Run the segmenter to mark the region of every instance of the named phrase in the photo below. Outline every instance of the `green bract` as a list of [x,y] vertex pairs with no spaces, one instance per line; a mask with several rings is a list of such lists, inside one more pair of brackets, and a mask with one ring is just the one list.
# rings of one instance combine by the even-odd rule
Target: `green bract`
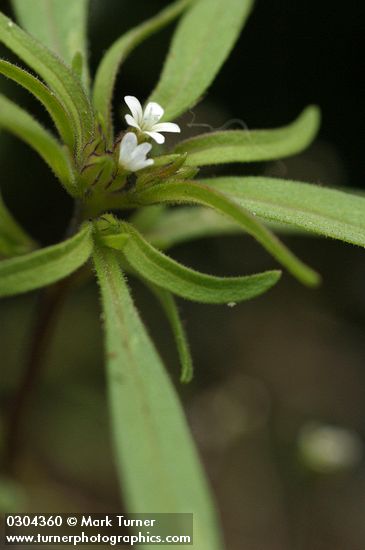
[[[159,132],[176,131],[176,127],[157,126],[172,120],[197,103],[210,86],[234,44],[252,8],[253,0],[179,0],[119,38],[106,52],[97,69],[94,82],[90,82],[86,38],[88,0],[13,0],[13,8],[21,27],[0,12],[0,41],[25,64],[25,68],[0,59],[0,74],[26,89],[41,102],[52,120],[51,130],[45,128],[20,106],[0,94],[0,127],[22,139],[42,157],[75,201],[78,215],[73,221],[63,242],[41,249],[14,220],[0,198],[0,256],[0,296],[10,296],[55,283],[81,268],[91,257],[100,287],[105,324],[107,371],[116,454],[116,462],[126,504],[135,512],[195,512],[194,548],[201,550],[223,549],[211,496],[178,400],[172,384],[134,306],[126,280],[130,275],[141,279],[161,303],[172,328],[181,361],[181,380],[188,383],[192,376],[192,358],[173,295],[190,300],[218,304],[247,300],[268,291],[281,278],[278,270],[244,276],[223,278],[198,272],[175,261],[162,252],[177,243],[198,238],[243,231],[254,237],[277,261],[304,284],[317,285],[321,277],[302,262],[273,234],[272,228],[306,231],[365,246],[365,199],[336,190],[298,182],[258,177],[223,177],[212,179],[196,179],[199,167],[214,164],[266,161],[296,154],[308,146],[317,134],[320,117],[318,107],[310,106],[291,124],[271,130],[213,132],[188,139],[155,157],[148,144]],[[130,109],[128,137],[112,118],[111,105],[114,86],[119,69],[129,54],[151,35],[181,16],[157,86],[149,98],[162,106],[156,121],[149,110]],[[125,213],[135,209],[126,222]]]

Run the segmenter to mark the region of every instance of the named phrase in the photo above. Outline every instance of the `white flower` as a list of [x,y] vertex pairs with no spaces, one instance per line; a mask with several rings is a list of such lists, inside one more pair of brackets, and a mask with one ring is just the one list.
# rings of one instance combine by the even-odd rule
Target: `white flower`
[[153,102],[148,103],[144,111],[143,110],[141,104],[137,98],[133,96],[125,96],[124,100],[128,106],[132,114],[125,115],[125,119],[128,125],[136,128],[153,139],[160,144],[164,143],[165,137],[159,132],[172,132],[179,133],[180,129],[177,124],[168,122],[164,123],[158,123],[164,113],[164,109],[157,103]]
[[152,148],[152,144],[146,143],[138,144],[137,136],[133,132],[129,132],[124,135],[120,145],[119,162],[126,170],[133,172],[140,170],[155,163],[153,159],[146,159],[147,155]]

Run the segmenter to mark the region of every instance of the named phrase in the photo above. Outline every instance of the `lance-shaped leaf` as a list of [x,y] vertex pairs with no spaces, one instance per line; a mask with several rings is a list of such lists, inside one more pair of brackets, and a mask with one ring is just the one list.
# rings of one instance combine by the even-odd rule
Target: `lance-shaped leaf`
[[286,127],[270,130],[235,130],[209,133],[198,136],[179,143],[174,152],[188,153],[187,164],[194,166],[240,162],[251,162],[273,160],[298,153],[306,148],[314,139],[318,131],[320,120],[320,113],[318,108],[314,106],[308,106],[295,121]]
[[338,190],[300,182],[262,177],[227,177],[208,180],[203,182],[219,192],[223,192],[237,203],[265,219],[292,225],[301,229],[365,247],[365,198]]
[[108,133],[111,138],[112,132],[112,122],[110,118],[112,96],[115,82],[120,66],[131,52],[135,48],[143,41],[151,35],[161,29],[175,19],[190,4],[192,0],[178,0],[163,10],[154,17],[146,21],[129,31],[112,44],[105,54],[96,72],[93,94],[94,104],[96,109],[101,115],[107,128]]
[[51,90],[38,79],[26,71],[4,60],[0,60],[0,73],[13,80],[33,94],[44,106],[50,115],[64,143],[73,148],[75,141],[74,131],[72,122],[67,114],[63,105]]
[[149,284],[149,287],[159,301],[165,313],[171,327],[174,337],[179,356],[181,367],[180,381],[183,383],[187,383],[191,381],[193,376],[193,364],[189,345],[183,324],[179,314],[178,308],[175,299],[171,293],[155,285]]
[[124,499],[130,512],[168,512],[177,513],[192,512],[194,516],[194,547],[204,550],[222,550],[222,544],[217,526],[217,519],[205,478],[179,401],[162,363],[141,321],[131,298],[115,252],[106,248],[96,247],[94,255],[95,265],[101,289],[106,343],[107,374],[112,418],[112,425],[116,454],[116,463]]
[[145,205],[166,202],[175,204],[182,203],[193,203],[208,206],[223,214],[237,223],[252,236],[299,280],[305,284],[313,286],[319,283],[319,275],[298,259],[285,245],[248,211],[220,192],[205,185],[193,182],[184,181],[157,185],[139,193],[135,198],[136,204],[141,203]]
[[[189,383],[193,377],[193,363],[189,344],[174,296],[166,290],[152,283],[141,276],[137,275],[140,281],[151,291],[158,301],[164,311],[171,328],[173,334],[179,357],[181,368],[180,381],[183,383]],[[128,267],[128,273],[131,272],[134,276],[136,274],[127,263],[124,267]]]
[[83,58],[83,81],[88,85],[87,48],[87,20],[89,0],[66,0],[46,0],[12,0],[17,19],[22,27],[29,33],[34,36],[65,61],[67,65],[71,66],[76,54],[81,54]]
[[[131,219],[131,223],[144,235],[147,241],[157,248],[164,250],[185,242],[189,242],[196,239],[221,236],[242,233],[242,227],[219,214],[215,211],[205,207],[194,206],[171,208],[167,208],[162,205],[156,205],[140,209]],[[304,232],[298,228],[275,222],[269,222],[269,227],[281,233],[300,234]]]
[[6,207],[0,194],[0,256],[12,256],[25,253],[35,248],[35,243],[26,233],[16,221]]
[[[242,228],[238,224],[233,222],[214,211],[205,207],[191,206],[186,207],[168,208],[151,213],[149,223],[145,223],[145,218],[141,219],[142,224],[138,224],[140,219],[138,214],[131,220],[133,224],[145,237],[153,246],[164,250],[181,243],[205,237],[210,237],[233,234],[242,232]],[[146,207],[153,210],[156,206]]]
[[93,137],[94,127],[94,121],[93,112],[88,98],[78,77],[54,54],[40,42],[21,29],[10,19],[0,12],[0,42],[2,42],[36,72],[38,73],[56,94],[72,118],[78,142],[78,152],[81,156],[81,148]]
[[15,258],[7,259],[0,262],[0,297],[15,295],[43,287],[58,281],[66,277],[75,271],[85,263],[91,255],[92,247],[91,228],[88,223],[75,236],[58,244],[41,249],[29,254],[22,255]]
[[106,245],[121,250],[128,263],[141,276],[154,284],[186,299],[199,302],[218,304],[248,300],[263,293],[272,287],[280,277],[280,271],[270,271],[254,275],[239,277],[216,277],[200,273],[184,266],[160,252],[151,245],[128,223],[120,222],[121,235],[127,234],[129,238],[123,239],[120,246],[116,235],[101,237],[102,242]]
[[164,119],[169,120],[175,118],[197,103],[211,83],[229,54],[249,14],[254,0],[197,0],[181,20],[175,33],[171,45],[160,80],[149,101],[159,102],[165,109]]
[[65,187],[71,194],[75,195],[74,178],[67,154],[58,141],[38,122],[27,112],[4,96],[0,94],[0,128],[3,128],[15,135],[32,147],[48,164]]

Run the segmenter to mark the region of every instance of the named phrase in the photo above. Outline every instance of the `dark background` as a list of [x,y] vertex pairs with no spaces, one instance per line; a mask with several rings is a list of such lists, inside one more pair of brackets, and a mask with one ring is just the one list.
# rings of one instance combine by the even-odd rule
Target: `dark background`
[[[365,546],[365,464],[338,474],[316,475],[298,462],[297,444],[299,431],[313,421],[338,425],[365,436],[365,341],[365,256],[362,249],[327,240],[287,235],[286,242],[301,257],[322,273],[324,282],[320,290],[308,290],[286,275],[276,289],[255,301],[232,308],[180,303],[191,342],[197,372],[191,386],[179,389],[219,504],[229,550],[362,550]],[[180,121],[187,133],[191,122],[219,127],[230,121],[229,127],[270,128],[291,122],[309,102],[320,105],[323,117],[319,139],[305,153],[280,162],[227,167],[214,173],[268,174],[328,185],[360,189],[363,185],[363,93],[360,79],[364,9],[360,2],[259,0],[235,49],[203,101]],[[107,511],[118,505],[109,443],[96,289],[91,284],[73,294],[66,303],[28,419],[23,455],[19,459],[20,484],[8,479],[9,498],[35,510],[65,509]],[[36,155],[20,142],[2,133],[0,156],[2,169],[1,190],[10,209],[34,236],[46,245],[61,238],[71,213],[71,202]],[[172,254],[187,264],[211,273],[240,274],[273,266],[273,262],[254,242],[243,236],[200,241],[176,248]],[[0,310],[0,360],[5,381],[2,402],[6,408],[20,377],[36,296],[3,301]],[[123,32],[168,4],[157,0],[93,0],[90,22],[90,57],[93,68],[108,45]],[[122,96],[129,94],[145,99],[156,82],[172,33],[172,26],[141,45],[126,62],[119,77],[115,97],[115,122],[121,126]],[[153,299],[140,286],[133,287],[139,306],[175,380],[178,364],[167,326]],[[7,82],[0,81],[1,89],[46,120],[36,102]],[[1,5],[10,14],[8,3]]]

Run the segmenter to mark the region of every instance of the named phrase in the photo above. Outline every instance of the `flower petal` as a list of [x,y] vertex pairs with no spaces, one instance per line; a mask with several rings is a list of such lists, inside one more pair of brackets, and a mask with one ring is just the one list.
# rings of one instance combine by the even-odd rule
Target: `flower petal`
[[127,114],[126,116],[125,114],[125,119],[128,125],[136,128],[140,129],[140,127],[138,123],[131,115]]
[[143,123],[147,130],[152,130],[152,126],[160,120],[164,113],[164,109],[157,103],[153,102],[149,102],[146,107],[144,111],[143,118]]
[[137,136],[132,132],[128,132],[123,138],[120,145],[119,160],[122,163],[128,163],[133,153],[137,147]]
[[133,156],[137,156],[135,155],[146,157],[146,156],[150,151],[152,149],[152,145],[149,143],[142,143],[136,147],[133,153]]
[[149,136],[153,139],[159,144],[163,144],[165,141],[165,137],[161,134],[157,132],[151,131],[144,131],[144,135],[145,134]]
[[154,125],[153,127],[153,131],[160,132],[170,132],[179,133],[181,132],[180,128],[177,124],[169,122],[165,122],[167,123],[159,123]]
[[152,159],[136,159],[130,162],[130,164],[129,169],[134,172],[145,168],[149,166],[154,164],[154,160]]
[[134,96],[125,96],[124,99],[131,112],[133,117],[139,125],[142,121],[143,117],[143,112],[141,104],[138,99]]

